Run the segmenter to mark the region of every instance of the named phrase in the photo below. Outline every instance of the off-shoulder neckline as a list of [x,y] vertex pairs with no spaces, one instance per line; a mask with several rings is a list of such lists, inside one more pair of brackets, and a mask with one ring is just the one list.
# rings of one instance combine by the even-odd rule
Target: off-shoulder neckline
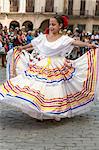
[[49,43],[54,43],[58,41],[62,38],[65,36],[63,35],[59,37],[59,38],[54,41],[50,41],[47,39],[47,35],[45,34],[44,33],[46,41]]

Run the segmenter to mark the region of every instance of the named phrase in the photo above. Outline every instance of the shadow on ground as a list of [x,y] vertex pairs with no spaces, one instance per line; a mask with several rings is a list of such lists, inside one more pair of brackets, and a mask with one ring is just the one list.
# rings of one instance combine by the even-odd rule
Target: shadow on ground
[[83,116],[78,116],[71,118],[60,119],[62,120],[60,121],[50,120],[46,120],[40,121],[31,117],[26,114],[22,113],[22,112],[15,108],[15,110],[13,107],[9,107],[9,109],[3,109],[1,108],[2,110],[0,114],[0,122],[2,129],[9,128],[17,128],[22,129],[20,128],[28,129],[28,128],[40,130],[45,129],[52,128],[56,127],[55,128],[59,126],[63,126],[67,124],[67,125],[71,126],[76,123],[78,126],[82,124],[84,125],[88,124],[88,122],[91,116],[90,116],[87,114],[81,115]]

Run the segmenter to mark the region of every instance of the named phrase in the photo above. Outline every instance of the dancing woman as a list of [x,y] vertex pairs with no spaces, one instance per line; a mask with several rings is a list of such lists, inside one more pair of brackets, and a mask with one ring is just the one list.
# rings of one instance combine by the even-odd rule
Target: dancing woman
[[[95,99],[95,93],[98,80],[98,71],[99,73],[98,63],[99,51],[94,44],[90,44],[75,40],[71,38],[66,35],[61,35],[59,30],[65,29],[68,23],[68,20],[66,16],[60,16],[56,15],[56,16],[50,18],[49,25],[49,33],[40,35],[36,38],[32,40],[31,44],[24,46],[19,48],[19,50],[31,48],[31,47],[36,48],[42,57],[42,59],[31,66],[25,71],[20,75],[16,77],[9,80],[0,86],[0,101],[5,103],[10,104],[19,108],[30,116],[41,120],[44,119],[52,119],[59,120],[62,118],[75,116],[90,110],[91,107]],[[81,57],[75,60],[68,60],[64,57],[69,55],[75,45],[82,47],[87,46],[91,49]]]

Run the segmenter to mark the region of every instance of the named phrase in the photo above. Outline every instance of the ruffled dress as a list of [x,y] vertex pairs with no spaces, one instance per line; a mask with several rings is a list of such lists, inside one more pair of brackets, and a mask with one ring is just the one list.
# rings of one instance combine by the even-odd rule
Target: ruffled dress
[[34,63],[38,61],[39,61],[40,57],[37,51],[33,49],[32,53],[30,53],[23,49],[22,51],[19,51],[17,46],[11,49],[7,52],[6,61],[7,59],[6,72],[6,76],[7,80],[11,79],[11,78],[15,77],[20,74],[21,74],[26,70],[27,70],[28,67]]
[[99,94],[96,93],[96,89],[99,88],[99,79],[98,75],[99,69],[99,63],[98,59],[99,55],[99,49],[92,49],[79,58],[75,60],[69,60],[64,56],[68,56],[74,47],[72,43],[74,39],[69,37],[65,35],[61,36],[60,38],[53,42],[49,42],[46,37],[46,35],[39,35],[38,37],[32,40],[32,44],[38,51],[42,57],[42,59],[33,64],[28,67],[28,69],[21,74],[7,81],[2,85],[0,87],[0,102],[6,103],[15,106],[20,109],[25,113],[34,118],[41,119],[58,119],[68,117],[72,117],[80,114],[90,110],[92,105],[96,98],[96,96],[99,97]]

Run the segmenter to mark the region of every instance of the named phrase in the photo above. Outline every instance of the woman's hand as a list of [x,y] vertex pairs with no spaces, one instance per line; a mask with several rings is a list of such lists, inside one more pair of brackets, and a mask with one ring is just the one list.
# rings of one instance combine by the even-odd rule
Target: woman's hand
[[22,45],[21,47],[20,45],[18,48],[19,51],[22,51],[23,49]]
[[97,48],[98,46],[94,44],[88,44],[88,48]]
[[33,50],[33,47],[31,43],[23,46],[19,46],[18,49],[20,51],[25,50],[29,48],[32,48]]

